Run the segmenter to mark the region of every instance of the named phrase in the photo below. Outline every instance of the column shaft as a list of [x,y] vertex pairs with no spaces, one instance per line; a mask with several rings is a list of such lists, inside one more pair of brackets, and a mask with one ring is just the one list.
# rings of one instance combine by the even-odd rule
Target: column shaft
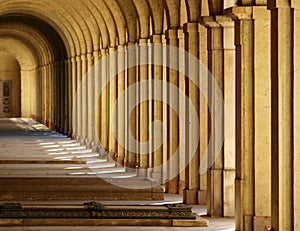
[[95,51],[93,52],[94,64],[93,72],[94,78],[94,94],[93,105],[92,105],[94,108],[94,126],[92,131],[93,133],[94,140],[94,144],[98,151],[98,146],[100,143],[101,122],[100,117],[100,106],[101,106],[98,93],[99,94],[101,87],[101,72],[100,63],[98,63],[100,58],[100,53],[99,51]]
[[77,79],[76,83],[77,87],[77,94],[76,92],[77,100],[76,102],[77,106],[77,131],[76,135],[78,139],[82,134],[82,102],[81,104],[82,93],[81,88],[82,88],[81,84],[82,72],[81,60],[80,56],[76,56],[77,70]]
[[[159,182],[163,183],[162,175],[162,171],[163,149],[163,132],[162,128],[155,131],[152,131],[152,135],[155,134],[153,138],[153,144],[152,148],[153,152],[153,171],[151,177]],[[153,121],[159,121],[163,122],[162,102],[158,100],[154,100],[152,104],[153,106]],[[162,81],[163,77],[162,66],[158,65],[152,65],[152,78],[154,81]],[[154,85],[152,85],[153,90],[153,97],[156,99],[162,99],[162,85],[157,82],[154,82]],[[161,49],[157,49],[153,48],[152,53],[152,59],[157,61],[158,63],[162,63],[163,55]],[[162,35],[152,35],[151,42],[155,44],[162,44]]]
[[85,144],[86,142],[87,137],[88,117],[88,111],[87,91],[87,87],[86,74],[88,69],[87,64],[87,55],[85,54],[83,55],[81,55],[81,63],[82,67],[81,72],[82,70],[81,83],[81,89],[82,93],[81,98],[81,116],[82,114],[81,123],[81,144]]
[[[149,140],[149,124],[148,101],[143,101],[145,102],[140,102],[139,107],[139,130],[138,128],[140,146],[139,147],[139,176],[147,176],[147,170],[146,170],[149,166],[149,146],[145,145]],[[138,76],[139,80],[144,82],[139,86],[138,93],[140,94],[140,98],[144,99],[148,99],[148,65],[139,65],[138,70]],[[147,45],[148,39],[140,39],[139,42],[140,45],[139,50],[139,55],[140,63],[147,63],[148,57],[148,49]]]
[[[179,95],[178,91],[179,85],[179,75],[178,71],[170,68],[167,68],[167,77],[168,83],[176,88],[170,88],[168,92],[168,153],[169,159],[173,158],[172,159],[169,164],[168,175],[169,173],[168,182],[168,192],[174,194],[178,193],[178,185],[179,181],[178,177],[179,171],[179,154],[177,149],[179,142],[179,120],[177,115],[179,106]],[[178,40],[177,29],[169,29],[166,33],[167,46],[168,44],[172,47],[178,47]],[[175,66],[179,67],[179,52],[175,49],[169,49],[167,60],[169,61],[169,66]]]
[[293,24],[292,15],[292,9],[287,1],[277,1],[278,6],[271,7],[271,18],[272,24],[271,29],[272,39],[271,37],[272,49],[271,57],[272,63],[272,97],[273,101],[272,108],[272,230],[279,230],[292,231],[293,230],[293,141],[293,88],[293,36],[292,28]]
[[112,112],[114,107],[115,107],[115,103],[117,98],[117,76],[115,75],[117,72],[117,64],[116,47],[112,47],[110,48],[109,49],[109,65],[108,63],[109,70],[108,77],[110,78],[109,81],[109,110],[108,114],[109,132],[109,151],[110,155],[114,156],[116,154],[117,150],[117,145],[116,136],[115,132],[117,132],[117,130],[113,130],[113,128],[117,128],[116,123],[117,125],[117,120],[114,120],[112,116]]
[[[211,17],[203,18],[208,28],[208,67],[210,71],[218,86],[214,86],[209,82],[209,104],[213,106],[216,102],[216,92],[218,87],[219,87],[223,93],[223,31],[221,26]],[[223,216],[223,156],[224,154],[222,149],[219,154],[215,148],[215,144],[213,143],[209,159],[212,158],[215,160],[214,163],[208,171],[208,175],[207,196],[208,198],[207,203],[208,211],[208,215],[213,216]],[[216,117],[212,116],[210,121],[209,128],[209,134],[213,135],[211,138],[210,142],[217,142],[217,140],[222,139],[222,135],[215,132],[212,134],[212,129],[215,130],[217,125],[217,117],[223,113],[222,108],[220,108],[220,111],[216,112],[215,111],[216,115],[214,114]]]
[[[127,132],[128,144],[129,149],[127,158],[126,163],[127,170],[131,170],[135,169],[136,165],[136,161],[137,147],[135,142],[137,141],[137,111],[136,106],[131,112],[127,108],[127,113],[128,117],[127,120],[129,125],[128,128]],[[128,49],[127,58],[128,62],[127,64],[130,68],[127,69],[127,74],[128,78],[127,85],[129,87],[132,85],[136,84],[137,79],[136,70],[136,48],[134,43],[129,43],[128,45]],[[128,96],[128,105],[130,105],[135,104],[137,95],[136,88],[130,88],[133,90],[128,91],[127,98]],[[132,139],[129,138],[131,135]]]
[[71,57],[72,73],[72,100],[73,98],[72,104],[72,108],[71,113],[72,111],[72,138],[75,138],[76,134],[78,134],[77,115],[77,110],[75,111],[73,110],[73,106],[76,107],[76,105],[74,105],[76,99],[77,87],[77,71],[76,58]]
[[119,45],[118,48],[118,58],[117,63],[118,73],[117,84],[118,94],[117,92],[118,98],[118,117],[117,132],[118,138],[117,155],[118,153],[117,160],[117,164],[121,166],[125,165],[124,164],[125,152],[125,148],[124,146],[126,142],[125,141],[126,137],[125,130],[125,122],[126,124],[125,117],[125,97],[119,98],[124,92],[125,90],[125,82],[126,84],[125,75],[125,46],[123,45]]
[[87,71],[86,78],[88,78],[87,85],[87,122],[86,120],[87,126],[87,136],[88,142],[87,146],[88,148],[92,148],[95,139],[94,135],[95,125],[95,103],[94,99],[95,89],[95,80],[94,71],[92,71],[93,65],[94,65],[94,61],[93,54],[89,53],[88,55],[87,53]]
[[294,41],[293,39],[294,47],[294,89],[293,93],[294,107],[293,106],[294,114],[293,120],[294,122],[294,127],[293,131],[294,137],[294,163],[293,167],[294,171],[294,182],[293,180],[294,190],[293,194],[294,196],[294,216],[293,214],[294,220],[294,230],[300,230],[300,168],[299,170],[300,162],[300,142],[296,142],[300,140],[300,68],[299,64],[300,56],[300,43],[299,39],[300,35],[300,1],[294,0],[292,2],[292,6],[294,9]]
[[[188,85],[188,95],[190,103],[188,118],[189,125],[188,128],[188,148],[187,153],[188,157],[187,159],[188,163],[186,175],[186,185],[184,195],[184,202],[188,204],[196,204],[198,201],[199,177],[199,140],[194,137],[199,137],[200,133],[196,126],[192,122],[197,118],[193,118],[191,112],[193,106],[199,118],[199,90],[196,84],[199,84],[199,77],[197,77],[199,74],[198,64],[194,64],[189,58],[191,57],[186,57],[187,62],[186,64],[188,77],[193,79],[195,82],[194,84],[190,78]],[[185,48],[189,54],[199,58],[199,40],[198,23],[188,23],[184,25],[184,30],[186,43]],[[197,145],[196,151],[191,154],[190,148]]]
[[107,77],[108,68],[107,65],[107,57],[103,57],[106,56],[107,54],[107,49],[102,49],[101,52],[102,58],[103,58],[101,64],[101,88],[103,89],[101,93],[101,128],[100,139],[102,148],[107,150],[108,148],[109,125],[108,122],[108,85],[104,86],[105,81],[106,83]]

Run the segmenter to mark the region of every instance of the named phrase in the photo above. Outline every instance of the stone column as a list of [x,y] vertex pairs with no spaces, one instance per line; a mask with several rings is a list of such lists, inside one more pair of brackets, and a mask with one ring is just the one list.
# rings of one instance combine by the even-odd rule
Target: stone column
[[293,95],[294,105],[293,109],[294,111],[294,118],[293,116],[294,126],[293,132],[294,138],[294,156],[293,175],[294,179],[293,183],[294,187],[293,195],[294,205],[294,230],[300,230],[300,167],[299,169],[300,163],[300,142],[296,142],[300,140],[300,68],[299,64],[300,56],[300,43],[299,39],[300,35],[300,1],[292,0],[292,6],[294,10],[294,26],[293,30],[294,38],[293,42],[294,46],[294,81],[293,79],[294,87]]
[[125,97],[120,99],[119,98],[124,92],[125,90],[125,82],[126,84],[125,75],[125,56],[126,54],[124,45],[118,45],[117,67],[118,69],[117,82],[118,96],[118,109],[117,107],[118,112],[117,131],[118,140],[119,140],[117,148],[117,153],[118,155],[116,161],[119,166],[123,166],[124,164],[125,152],[125,147],[119,142],[122,141],[124,145],[125,143],[126,136],[125,131],[126,122],[125,119],[126,119],[125,114]]
[[[129,88],[132,84],[136,84],[136,77],[137,79],[136,70],[136,48],[134,43],[128,43],[128,51],[127,56],[128,62],[128,66],[132,66],[131,68],[127,69],[127,73],[128,79],[127,83]],[[137,110],[135,107],[131,112],[127,111],[128,116],[127,121],[129,125],[128,128],[128,132],[127,137],[132,136],[135,141],[137,140]],[[129,172],[129,170],[134,170],[136,167],[136,160],[137,148],[134,142],[134,140],[128,139],[128,145],[130,149],[128,152],[128,155],[126,161],[126,168]],[[135,88],[130,91],[129,90],[127,95],[128,99],[128,105],[133,104],[136,102],[137,93]]]
[[94,73],[91,69],[93,68],[94,63],[94,59],[93,54],[89,53],[87,55],[87,71],[86,78],[88,78],[87,86],[87,122],[86,120],[87,126],[87,139],[88,141],[87,146],[88,148],[92,148],[94,144],[95,139],[94,135],[95,125],[95,103],[94,99],[95,89],[95,84],[94,77],[95,79]]
[[270,54],[270,38],[269,34],[270,24],[269,15],[265,6],[259,6],[255,7],[235,7],[230,9],[231,13],[235,15],[235,26],[236,56],[236,123],[236,212],[236,230],[262,230],[270,228],[271,204],[270,206],[271,196],[271,113]]
[[109,68],[109,73],[108,77],[110,77],[108,87],[109,85],[109,110],[108,115],[109,131],[109,153],[112,157],[116,154],[117,150],[117,144],[115,136],[117,135],[114,133],[118,131],[113,131],[113,127],[116,128],[117,121],[114,121],[112,117],[112,111],[116,101],[117,97],[117,76],[115,76],[117,68],[117,64],[116,47],[110,47],[109,50],[109,62],[108,66]]
[[[199,130],[194,126],[191,125],[193,120],[191,112],[192,108],[189,108],[188,121],[188,147],[186,151],[187,155],[188,155],[186,159],[188,163],[186,170],[186,179],[184,192],[183,197],[184,203],[191,204],[197,204],[198,200],[199,180],[199,140],[194,137],[200,137]],[[185,42],[186,40],[185,47],[186,51],[191,55],[199,58],[199,30],[198,23],[184,23]],[[190,107],[194,106],[194,110],[195,110],[199,118],[199,90],[197,86],[189,79],[187,91],[190,103]],[[199,84],[199,69],[197,64],[193,65],[188,57],[186,57],[186,61],[187,73],[190,78],[193,78],[194,81]],[[194,146],[198,146],[195,152],[191,153],[189,149]]]
[[[288,0],[269,1],[269,9],[271,9],[271,19],[272,23],[271,30],[271,39],[272,89],[272,229],[277,231],[281,230],[290,231],[294,230],[294,206],[297,207],[293,202],[294,198],[293,191],[293,158],[297,156],[294,152],[293,139],[293,103],[296,98],[293,98],[293,89],[294,85],[293,72],[293,10]],[[295,139],[295,143],[300,142]],[[295,42],[299,39],[297,38]],[[294,60],[298,62],[299,60]]]
[[[209,128],[209,134],[213,135],[210,140],[211,144],[213,142],[212,148],[210,151],[210,158],[215,160],[213,164],[208,171],[207,192],[207,199],[208,215],[213,216],[223,216],[223,158],[224,154],[222,149],[219,154],[215,148],[215,142],[220,139],[222,139],[222,134],[216,133],[212,134],[212,129],[216,129],[217,121],[216,116],[223,115],[222,107],[220,110],[214,114],[216,117],[212,116],[210,121]],[[207,37],[208,41],[208,68],[216,82],[218,86],[213,86],[209,82],[209,104],[213,106],[216,102],[216,91],[219,89],[214,89],[219,87],[223,94],[223,32],[222,28],[215,19],[215,18],[211,16],[209,17],[203,17],[203,21],[205,25],[208,29],[208,33]]]
[[81,110],[82,112],[82,108],[81,97],[82,99],[81,85],[82,71],[81,60],[80,56],[76,56],[77,70],[77,79],[76,83],[77,87],[77,94],[76,92],[77,100],[76,102],[77,106],[77,128],[76,139],[79,141],[82,134],[82,115]]
[[[139,107],[139,127],[138,131],[139,137],[139,141],[140,145],[138,150],[139,154],[139,166],[138,175],[143,177],[147,176],[147,169],[149,166],[149,147],[145,145],[149,140],[149,122],[148,115],[149,117],[148,108],[148,101],[143,101],[145,102],[140,102]],[[139,81],[146,81],[138,87],[138,93],[140,96],[140,98],[146,99],[148,96],[148,65],[138,65],[138,73]],[[148,57],[148,46],[147,48],[148,39],[140,39],[139,42],[140,46],[138,52],[139,50],[138,58],[140,59],[140,63],[147,63]]]
[[108,118],[108,85],[104,86],[102,85],[106,82],[108,69],[107,64],[107,57],[104,57],[108,54],[108,50],[104,48],[104,49],[101,50],[101,55],[103,59],[101,63],[101,86],[103,89],[101,93],[101,119],[101,126],[100,139],[102,148],[107,150],[108,148],[108,138],[109,134],[108,129],[109,129]]
[[[179,174],[179,156],[177,152],[178,147],[179,143],[179,121],[177,112],[179,107],[179,91],[178,93],[179,85],[179,75],[178,71],[167,67],[167,82],[177,89],[174,92],[171,87],[168,92],[168,138],[168,152],[167,154],[170,160],[172,157],[172,161],[170,161],[168,168],[168,193],[178,194]],[[170,45],[172,47],[178,47],[178,38],[177,29],[170,29],[166,31],[166,37],[167,45]],[[169,63],[166,64],[179,67],[179,52],[176,50],[170,49],[167,55],[167,59]]]
[[235,140],[235,125],[236,121],[235,118],[236,94],[235,87],[236,89],[235,68],[235,60],[234,29],[234,22],[229,17],[223,16],[217,16],[217,21],[223,28],[223,60],[224,64],[223,75],[224,109],[224,147],[223,170],[223,216],[228,217],[234,217],[235,213],[235,155],[236,155],[235,148],[236,145]]
[[67,107],[67,115],[66,115],[68,119],[67,124],[67,133],[68,137],[71,137],[72,131],[73,130],[72,125],[72,109],[73,105],[72,88],[73,88],[72,83],[72,62],[70,57],[67,61],[67,68],[66,72],[67,76],[67,98],[68,102]]
[[77,114],[77,110],[75,113],[73,110],[73,104],[74,104],[77,91],[77,71],[76,58],[74,57],[71,58],[72,72],[72,106],[72,111],[71,109],[72,115],[72,138],[75,138],[76,134],[78,134],[77,126],[78,128],[77,121],[78,123]]
[[[186,137],[187,135],[186,130],[187,132],[186,124],[182,123],[179,128],[179,132],[180,136],[179,139],[181,143],[181,145],[179,148],[179,169],[181,170],[179,178],[178,189],[178,193],[183,194],[183,190],[185,186],[185,161],[186,153],[187,141]],[[186,108],[187,108],[185,100],[181,96],[179,99],[179,117],[181,121],[186,121]],[[184,33],[182,28],[178,29],[178,46],[181,51],[185,50],[185,46]],[[186,83],[185,76],[184,74],[180,72],[179,75],[179,88],[182,93],[186,93]],[[180,53],[179,58],[179,64],[180,70],[184,70],[185,64],[185,60],[184,53]]]
[[101,118],[100,109],[101,104],[97,94],[100,92],[101,86],[101,70],[99,62],[100,56],[101,56],[99,51],[95,51],[93,52],[94,64],[93,72],[94,78],[94,101],[93,99],[94,104],[92,105],[94,108],[94,126],[95,126],[92,131],[94,135],[94,144],[97,148],[98,150],[98,146],[100,143],[101,123],[101,121],[100,116]]
[[[87,138],[87,121],[88,117],[87,112],[88,108],[87,101],[87,82],[85,81],[82,81],[80,82],[81,86],[81,93],[82,91],[81,98],[81,116],[82,114],[81,123],[81,128],[82,126],[81,132],[81,136],[80,134],[81,139],[81,141],[80,139],[81,144],[86,144]],[[81,80],[85,79],[86,80],[86,74],[88,69],[87,64],[87,56],[86,54],[82,54],[81,57],[82,73]]]
[[[163,168],[162,170],[163,156],[163,133],[162,129],[158,131],[152,131],[152,136],[155,132],[156,135],[153,138],[153,144],[152,148],[153,152],[153,172],[151,173],[151,177],[161,183],[163,182],[162,174]],[[152,116],[154,121],[159,121],[163,122],[162,102],[158,100],[154,100],[152,104],[153,106],[153,112]],[[152,65],[152,79],[158,81],[162,81],[163,77],[162,78],[163,73],[162,66],[158,65]],[[162,85],[157,82],[154,82],[152,93],[154,98],[162,99]],[[162,50],[153,48],[152,53],[152,59],[159,63],[162,63],[163,55]],[[157,35],[155,34],[151,36],[151,43],[158,44],[162,44],[162,35]],[[154,147],[160,147],[158,148],[154,150]]]

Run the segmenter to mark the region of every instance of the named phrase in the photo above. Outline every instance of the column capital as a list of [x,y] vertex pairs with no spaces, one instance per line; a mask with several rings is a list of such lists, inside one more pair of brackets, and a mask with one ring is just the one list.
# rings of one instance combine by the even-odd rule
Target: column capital
[[292,8],[294,8],[300,10],[300,1],[298,0],[291,0],[291,4]]
[[199,31],[199,23],[185,23],[183,26],[184,33],[192,33],[190,32],[198,33]]
[[71,57],[71,61],[72,63],[76,62],[76,57]]
[[217,22],[215,17],[213,16],[205,16],[201,17],[201,25],[205,26],[207,28],[221,27],[219,23]]
[[253,11],[253,7],[251,6],[237,6],[239,7],[234,7],[226,9],[225,11],[225,15],[227,15],[233,19],[234,21],[241,20],[247,20],[252,19]]
[[160,34],[153,34],[150,38],[151,43],[161,43],[162,39],[162,35]]
[[120,44],[117,46],[117,50],[124,49],[125,48],[125,44]]
[[88,60],[93,59],[94,58],[92,53],[87,53],[86,56]]
[[117,47],[115,46],[110,47],[108,49],[109,53],[113,52],[117,50]]
[[298,0],[294,1],[292,0],[292,2],[289,0],[269,0],[267,3],[268,9],[270,10],[278,8],[290,8],[295,2],[299,2]]
[[97,58],[101,57],[101,55],[99,51],[93,51],[93,56],[94,58],[99,57]]
[[178,37],[178,30],[176,29],[168,29],[167,31],[166,29],[165,35],[167,39],[177,39]]
[[138,44],[147,44],[149,39],[147,38],[141,38],[138,40]]
[[101,52],[101,55],[102,57],[108,54],[108,49],[106,48],[102,48],[100,52]]
[[87,59],[87,55],[86,54],[82,54],[80,57],[81,61],[86,61]]

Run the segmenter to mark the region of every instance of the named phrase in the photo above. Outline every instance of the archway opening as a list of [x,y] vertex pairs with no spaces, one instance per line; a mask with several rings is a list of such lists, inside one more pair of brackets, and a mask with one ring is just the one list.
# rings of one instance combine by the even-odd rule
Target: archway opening
[[21,116],[21,85],[20,70],[20,66],[18,61],[11,53],[7,52],[0,51],[0,118],[4,118],[19,117]]

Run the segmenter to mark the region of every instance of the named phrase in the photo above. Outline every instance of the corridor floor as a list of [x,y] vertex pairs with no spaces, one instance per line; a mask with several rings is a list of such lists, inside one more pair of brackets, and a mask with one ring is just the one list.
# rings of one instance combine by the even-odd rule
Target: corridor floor
[[[127,178],[134,177],[136,173],[130,172],[125,172],[124,168],[120,167],[115,167],[114,163],[108,162],[104,159],[100,159],[98,154],[74,141],[58,133],[50,131],[47,127],[31,119],[17,118],[19,119],[0,119],[0,178],[6,177],[37,176],[49,177],[53,176],[57,177],[88,176],[116,178]],[[122,227],[118,226],[114,227],[86,227],[0,227],[0,230],[26,230],[30,231],[37,230],[104,230],[110,231],[117,230],[184,230],[188,231],[191,230],[234,230],[234,219],[230,218],[205,218],[209,220],[209,227],[201,228],[148,227]],[[175,195],[165,194],[165,200],[148,201],[98,201],[104,204],[135,204],[139,205],[152,204],[182,203],[181,195]],[[202,216],[206,215],[206,206],[193,206],[193,212]],[[41,201],[37,203],[64,203],[64,201],[57,202]],[[25,200],[21,203],[30,203]],[[75,202],[80,204],[80,201]]]

